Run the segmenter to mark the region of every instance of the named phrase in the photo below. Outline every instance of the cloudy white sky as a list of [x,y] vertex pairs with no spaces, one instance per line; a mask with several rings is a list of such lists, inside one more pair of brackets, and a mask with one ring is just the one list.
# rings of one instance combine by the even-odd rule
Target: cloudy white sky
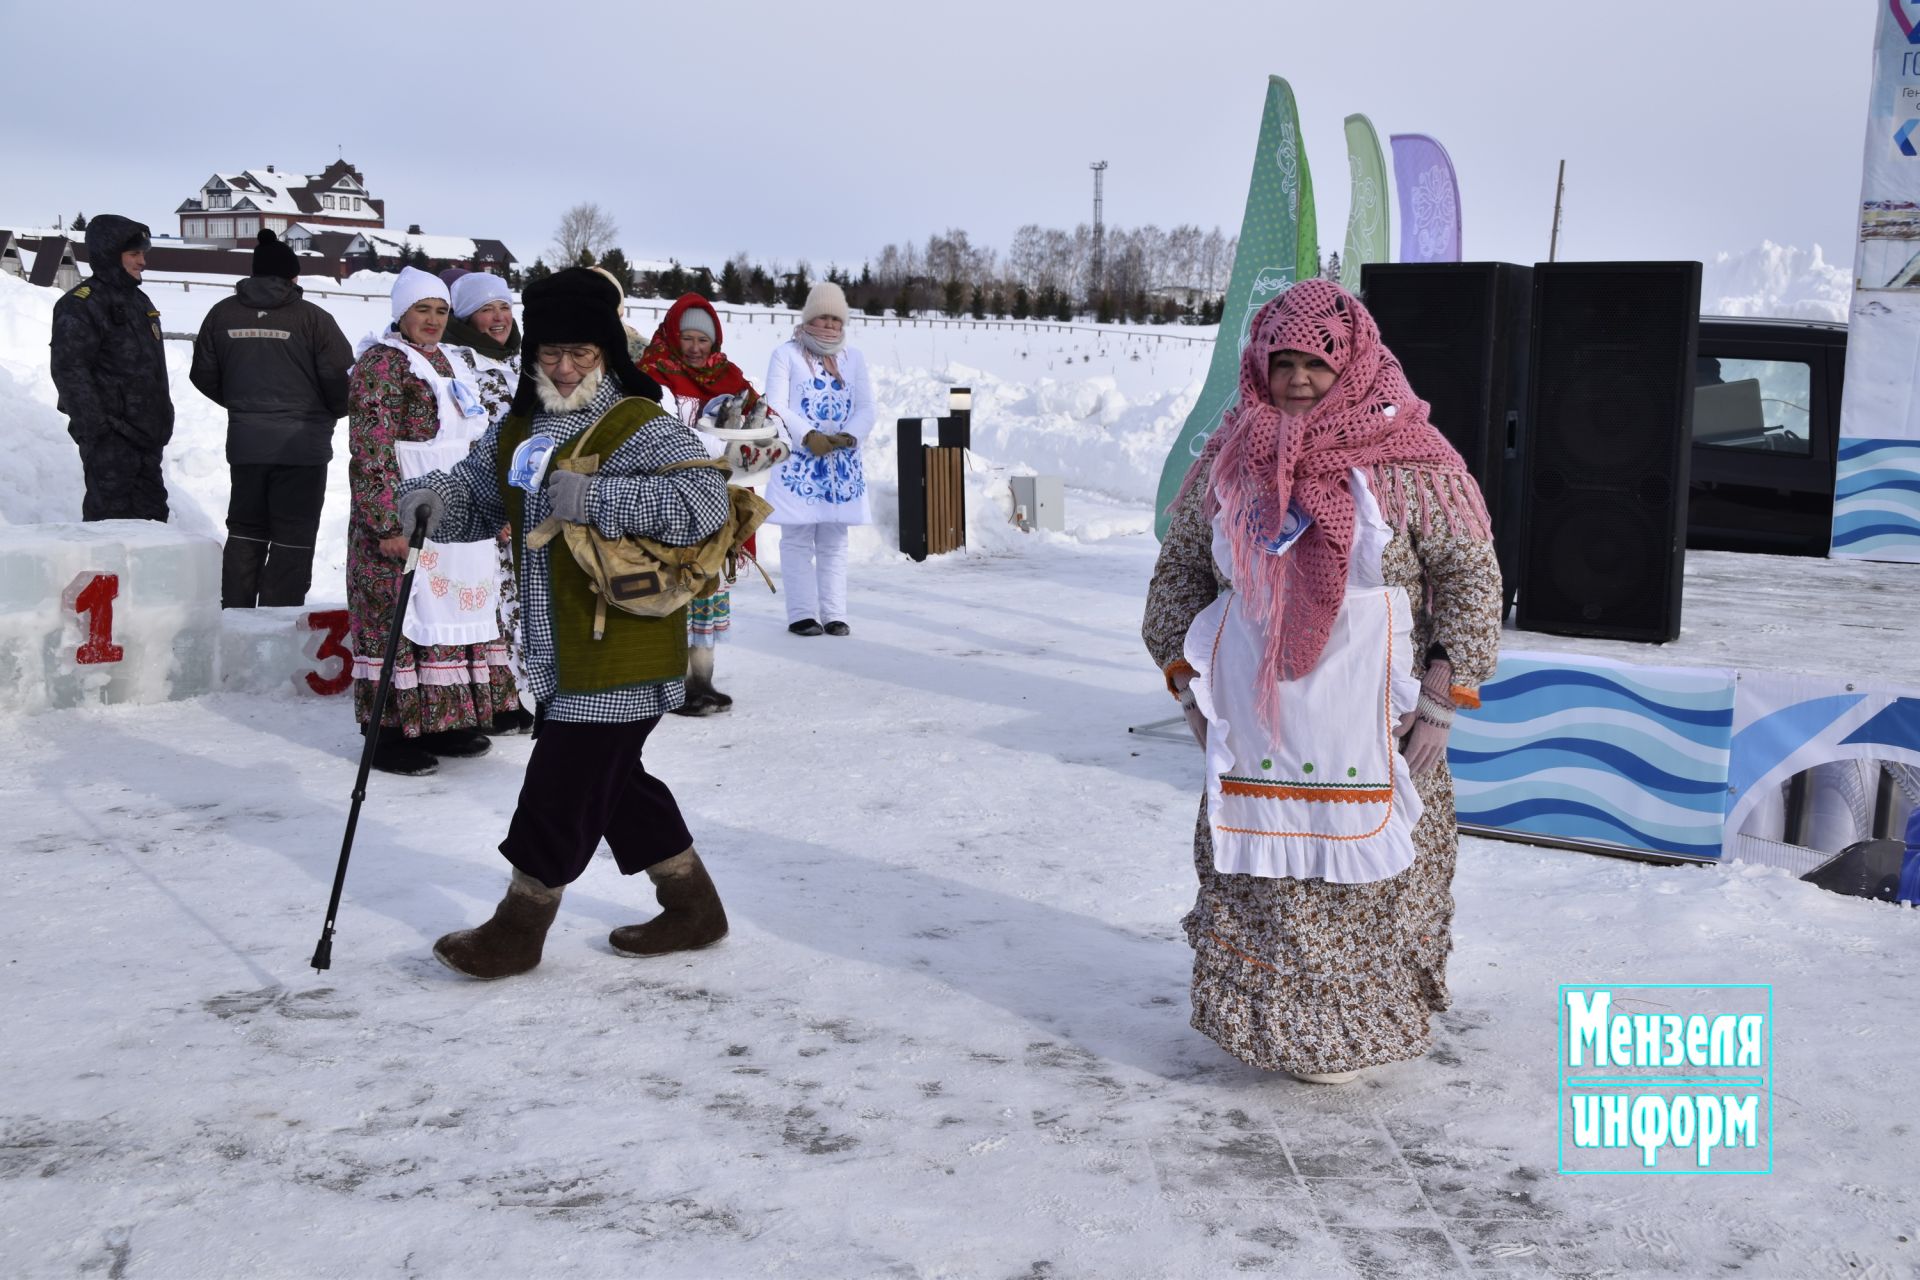
[[1697,258],[1774,239],[1850,261],[1874,18],[1882,0],[1455,0],[1264,0],[1258,3],[984,0],[935,7],[901,3],[413,3],[174,7],[101,0],[64,26],[42,0],[0,0],[0,31],[40,43],[0,79],[0,226],[118,210],[177,233],[174,209],[211,171],[268,165],[313,173],[343,153],[388,203],[388,225],[502,238],[525,259],[544,249],[562,208],[589,199],[613,211],[630,255],[714,262],[743,248],[759,259],[856,265],[885,243],[955,226],[1002,248],[1022,222],[1068,226],[1090,215],[1090,160],[1106,159],[1109,225],[1193,222],[1237,230],[1267,74],[1287,76],[1300,102],[1325,249],[1339,246],[1347,203],[1342,117],[1364,111],[1382,132],[1430,132],[1449,148],[1460,173],[1467,257],[1531,262],[1546,256],[1557,160],[1569,162],[1562,258]]

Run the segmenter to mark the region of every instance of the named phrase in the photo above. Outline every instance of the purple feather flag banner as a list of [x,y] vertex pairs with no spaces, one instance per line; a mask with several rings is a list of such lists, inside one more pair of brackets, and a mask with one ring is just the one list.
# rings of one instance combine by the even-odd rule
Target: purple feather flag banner
[[1401,262],[1457,262],[1462,260],[1461,214],[1454,168],[1445,149],[1432,137],[1416,134],[1394,134],[1390,139],[1401,217]]

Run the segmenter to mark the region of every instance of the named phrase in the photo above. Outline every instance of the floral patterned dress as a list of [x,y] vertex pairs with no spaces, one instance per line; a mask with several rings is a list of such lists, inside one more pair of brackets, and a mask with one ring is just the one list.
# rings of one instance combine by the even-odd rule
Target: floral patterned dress
[[[509,413],[518,382],[521,356],[516,354],[503,361],[483,356],[470,348],[444,344],[472,371],[491,425],[497,426]],[[498,603],[501,644],[505,646],[508,665],[516,680],[522,680],[525,672],[521,628],[521,608],[510,539],[499,539],[500,577]]]
[[[1203,795],[1192,849],[1200,887],[1183,925],[1194,953],[1191,1024],[1238,1058],[1258,1068],[1306,1073],[1339,1072],[1419,1057],[1430,1047],[1429,1015],[1449,1006],[1445,967],[1451,949],[1452,881],[1458,847],[1451,777],[1445,763],[1413,780],[1425,809],[1413,831],[1414,864],[1387,879],[1355,884],[1218,873]],[[1424,674],[1425,655],[1436,641],[1448,651],[1458,697],[1467,697],[1494,673],[1502,611],[1501,580],[1491,541],[1453,535],[1430,488],[1422,505],[1433,514],[1431,532],[1398,529],[1387,544],[1380,566],[1387,585],[1404,587],[1413,606],[1413,675]],[[1164,670],[1181,662],[1188,628],[1224,587],[1211,552],[1212,530],[1200,511],[1208,477],[1202,474],[1175,512],[1150,585],[1143,631],[1147,649]],[[1408,485],[1427,484],[1413,473],[1402,473]]]
[[[398,594],[398,563],[379,551],[379,540],[403,533],[394,505],[401,471],[394,447],[398,441],[431,441],[441,428],[435,392],[411,372],[404,352],[377,343],[356,361],[349,382],[349,467],[351,507],[347,541],[347,592],[353,643],[355,715],[360,724],[368,721]],[[382,725],[400,728],[408,738],[454,729],[486,729],[495,715],[520,705],[503,641],[467,645],[415,645],[402,637]],[[420,353],[442,376],[453,376],[445,350]]]

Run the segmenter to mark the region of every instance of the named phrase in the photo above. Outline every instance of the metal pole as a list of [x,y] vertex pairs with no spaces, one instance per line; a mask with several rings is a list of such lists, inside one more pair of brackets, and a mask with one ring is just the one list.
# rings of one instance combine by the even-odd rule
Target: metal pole
[[399,596],[392,619],[380,676],[371,706],[363,749],[323,929],[311,961],[313,969],[326,971],[330,966],[332,940],[350,854],[366,789],[373,755],[377,745],[385,703],[390,689],[401,632],[426,530],[426,518],[423,512],[413,530],[399,587]]
[[1557,243],[1561,224],[1564,189],[1564,179],[1566,163],[1563,158],[1559,163],[1550,247],[1549,262],[1557,261]]

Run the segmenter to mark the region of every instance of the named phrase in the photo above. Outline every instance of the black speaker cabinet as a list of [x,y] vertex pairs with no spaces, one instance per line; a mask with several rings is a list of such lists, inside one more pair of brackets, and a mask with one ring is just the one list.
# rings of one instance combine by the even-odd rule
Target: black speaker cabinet
[[1615,263],[1542,263],[1534,267],[1529,388],[1518,620],[1521,629],[1557,634],[1662,643],[1676,639],[1680,630],[1701,266],[1695,262]]
[[1510,264],[1484,263],[1366,264],[1362,272],[1363,299],[1379,324],[1384,342],[1400,361],[1414,392],[1429,403],[1432,423],[1453,443],[1476,478],[1492,516],[1502,573],[1510,593],[1517,586],[1522,504],[1520,458],[1525,446],[1522,428],[1529,363],[1529,317],[1532,295],[1532,268]]

